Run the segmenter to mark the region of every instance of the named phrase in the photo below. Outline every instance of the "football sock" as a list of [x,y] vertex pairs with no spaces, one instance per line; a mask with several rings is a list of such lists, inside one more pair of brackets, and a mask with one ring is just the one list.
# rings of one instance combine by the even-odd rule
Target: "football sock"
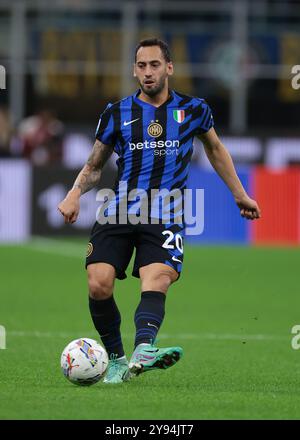
[[100,336],[102,342],[109,356],[114,353],[119,358],[124,356],[124,351],[120,332],[121,316],[118,308],[112,295],[110,298],[102,300],[96,300],[90,297],[89,298],[89,306],[91,315],[94,325]]
[[141,300],[136,310],[134,319],[136,328],[135,347],[142,343],[154,343],[155,339],[163,320],[165,313],[165,301],[166,297],[164,293],[156,291],[147,291],[141,293]]

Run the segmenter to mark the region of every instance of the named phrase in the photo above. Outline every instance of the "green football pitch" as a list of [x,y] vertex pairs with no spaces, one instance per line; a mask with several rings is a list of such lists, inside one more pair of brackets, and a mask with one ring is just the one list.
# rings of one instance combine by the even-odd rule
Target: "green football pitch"
[[[63,349],[71,340],[80,337],[98,338],[89,316],[84,258],[86,243],[80,240],[58,240],[36,239],[26,244],[1,246],[1,287],[0,324],[6,328],[6,349],[0,349],[0,419],[179,419],[300,419],[300,377],[299,373],[300,351],[291,349],[292,327],[300,322],[300,298],[299,291],[300,249],[292,248],[198,247],[186,246],[183,276],[169,291],[166,306],[166,316],[158,337],[158,346],[181,345],[185,355],[178,364],[168,370],[149,372],[121,385],[106,385],[101,382],[90,387],[79,387],[67,382],[60,369],[60,356]],[[115,295],[122,314],[122,331],[127,357],[131,354],[134,335],[133,314],[140,297],[139,280],[132,278],[128,269],[128,280],[116,282]]]

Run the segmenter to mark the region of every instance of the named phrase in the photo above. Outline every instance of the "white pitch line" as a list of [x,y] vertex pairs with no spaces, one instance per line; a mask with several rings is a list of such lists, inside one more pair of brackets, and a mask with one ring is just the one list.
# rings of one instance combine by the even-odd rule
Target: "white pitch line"
[[[238,340],[243,341],[247,340],[264,341],[271,341],[288,340],[290,336],[286,336],[267,334],[236,334],[208,333],[166,334],[163,333],[158,335],[158,340],[163,339],[171,339],[175,338],[183,340]],[[31,242],[23,245],[23,248],[27,248],[36,251],[50,254],[66,256],[67,257],[84,258],[84,247],[67,241],[38,237],[33,239]],[[89,332],[52,332],[30,331],[7,331],[7,336],[20,337],[54,338],[73,338],[88,337]],[[131,338],[135,335],[123,334],[123,338]]]
[[[249,340],[262,341],[271,341],[288,340],[290,336],[285,336],[266,334],[227,334],[205,333],[169,334],[163,333],[158,335],[158,340],[165,339],[195,340],[236,340],[245,341]],[[95,338],[96,336],[91,336],[89,331],[83,332],[52,332],[30,331],[11,331],[7,330],[7,336],[20,337],[54,338],[77,338],[88,337]],[[123,334],[123,338],[133,338],[134,334]]]

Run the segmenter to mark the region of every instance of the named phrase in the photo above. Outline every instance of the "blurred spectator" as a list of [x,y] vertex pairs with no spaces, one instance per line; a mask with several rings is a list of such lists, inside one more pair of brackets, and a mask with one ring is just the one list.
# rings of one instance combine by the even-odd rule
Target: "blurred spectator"
[[10,121],[9,114],[7,110],[2,108],[1,110],[0,108],[0,157],[2,158],[6,157],[10,157],[12,156],[11,147],[11,143],[13,135],[13,130]]
[[60,122],[50,110],[44,110],[23,120],[19,127],[19,133],[22,143],[22,156],[29,159],[36,165],[46,165],[61,162],[62,154],[62,145],[64,128],[62,122]]

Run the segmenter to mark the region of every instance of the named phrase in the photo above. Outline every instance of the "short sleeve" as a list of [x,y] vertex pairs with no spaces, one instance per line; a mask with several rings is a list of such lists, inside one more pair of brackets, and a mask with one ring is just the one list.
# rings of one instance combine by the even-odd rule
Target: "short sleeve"
[[115,141],[114,120],[113,119],[111,104],[108,104],[108,105],[104,111],[101,115],[96,129],[95,135],[96,139],[107,145],[112,145],[116,142]]
[[211,129],[214,125],[214,122],[212,112],[210,107],[207,103],[206,101],[202,100],[202,101],[196,110],[198,114],[197,116],[198,122],[197,130],[196,131],[196,135],[205,133]]

